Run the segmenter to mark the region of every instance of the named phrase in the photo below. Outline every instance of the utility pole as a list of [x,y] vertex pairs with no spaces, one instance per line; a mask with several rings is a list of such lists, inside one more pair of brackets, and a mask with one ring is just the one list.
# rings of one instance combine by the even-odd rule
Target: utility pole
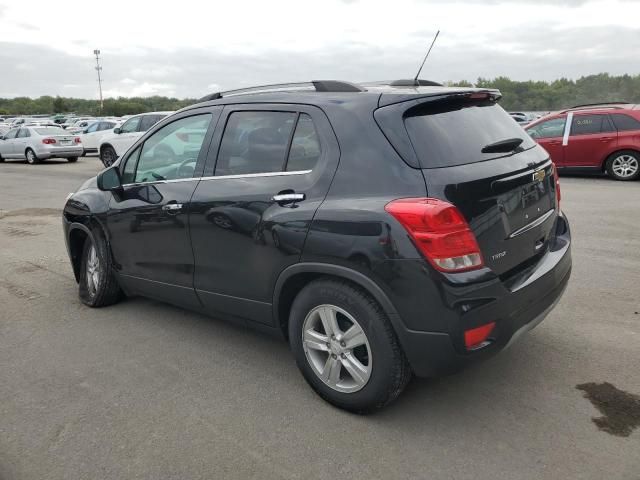
[[95,49],[93,52],[96,58],[96,66],[95,68],[97,71],[99,87],[100,109],[100,113],[102,113],[103,109],[103,98],[102,93],[101,76],[101,72],[102,68],[100,65],[99,59],[100,51],[99,49]]

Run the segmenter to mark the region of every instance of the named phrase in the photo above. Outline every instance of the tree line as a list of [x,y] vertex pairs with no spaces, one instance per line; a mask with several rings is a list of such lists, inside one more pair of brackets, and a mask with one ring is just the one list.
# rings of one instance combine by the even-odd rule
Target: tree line
[[[575,105],[611,101],[623,101],[640,104],[640,75],[624,75],[616,76],[602,73],[595,75],[583,76],[576,80],[561,78],[550,82],[544,81],[516,81],[503,76],[492,79],[480,78],[474,83],[465,80],[456,82],[447,82],[448,85],[499,89],[503,96],[500,104],[507,110],[548,111],[570,107]],[[191,104],[196,103],[197,99],[181,99],[158,96],[146,97],[122,97],[105,99],[102,113],[96,100],[61,97],[43,96],[38,98],[19,97],[8,99],[0,97],[0,115],[18,115],[51,114],[73,112],[79,114],[114,116],[120,116],[152,111],[166,111],[177,110]]]

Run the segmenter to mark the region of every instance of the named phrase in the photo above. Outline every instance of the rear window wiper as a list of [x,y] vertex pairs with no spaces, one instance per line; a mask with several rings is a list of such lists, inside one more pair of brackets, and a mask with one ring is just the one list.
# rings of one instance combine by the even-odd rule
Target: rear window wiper
[[494,153],[511,152],[515,150],[520,146],[524,139],[518,138],[511,138],[509,139],[501,140],[487,145],[482,148],[481,153]]

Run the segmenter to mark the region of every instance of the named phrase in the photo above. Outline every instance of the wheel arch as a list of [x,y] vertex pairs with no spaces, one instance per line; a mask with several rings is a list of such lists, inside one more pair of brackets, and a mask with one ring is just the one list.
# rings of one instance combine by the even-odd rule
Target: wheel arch
[[94,243],[96,232],[106,240],[107,236],[104,231],[102,224],[94,218],[88,217],[85,223],[75,222],[71,223],[68,228],[67,242],[69,253],[76,282],[79,282],[83,247],[88,237]]
[[382,288],[368,277],[357,271],[347,267],[332,264],[316,263],[297,263],[285,269],[279,276],[274,289],[273,300],[273,309],[274,323],[284,336],[288,338],[288,327],[289,313],[293,302],[297,294],[310,282],[318,278],[335,278],[349,281],[365,291],[377,301],[389,317],[394,328],[398,333],[400,318],[397,311]]

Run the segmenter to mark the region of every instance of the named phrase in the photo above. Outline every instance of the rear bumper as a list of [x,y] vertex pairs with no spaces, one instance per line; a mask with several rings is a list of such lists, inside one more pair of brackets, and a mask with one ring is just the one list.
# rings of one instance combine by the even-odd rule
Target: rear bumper
[[48,158],[61,158],[76,157],[81,156],[84,150],[83,146],[80,143],[80,146],[63,146],[51,147],[47,148],[43,146],[36,150],[36,154],[39,158],[43,159]]
[[[453,373],[470,364],[492,356],[512,343],[523,334],[542,322],[559,301],[569,281],[571,270],[570,232],[565,217],[559,217],[557,228],[558,234],[553,244],[537,263],[516,279],[503,280],[495,278],[472,285],[448,285],[443,289],[444,305],[434,309],[448,319],[448,331],[438,332],[420,331],[403,327],[406,323],[404,318],[395,323],[397,334],[415,374],[421,377],[439,376]],[[464,346],[464,331],[494,321],[495,327],[489,338],[490,343],[481,349],[468,352]]]

